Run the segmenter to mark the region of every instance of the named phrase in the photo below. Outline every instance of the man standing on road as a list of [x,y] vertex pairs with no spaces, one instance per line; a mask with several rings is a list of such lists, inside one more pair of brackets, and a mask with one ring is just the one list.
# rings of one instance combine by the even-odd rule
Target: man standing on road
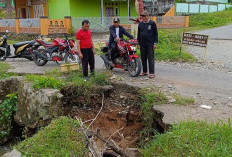
[[157,27],[155,22],[149,19],[149,15],[147,11],[144,11],[144,13],[140,15],[142,17],[143,21],[139,23],[138,30],[138,41],[141,53],[141,57],[143,68],[143,72],[140,76],[144,76],[148,75],[147,62],[148,59],[149,69],[149,78],[154,78],[155,76],[155,65],[154,56],[154,52],[157,46],[158,40],[158,36]]
[[76,35],[77,42],[77,46],[78,52],[80,59],[82,59],[83,76],[86,77],[88,77],[88,64],[90,65],[90,69],[91,75],[94,75],[95,64],[95,60],[94,55],[96,53],[93,42],[92,41],[92,37],[90,29],[89,31],[90,23],[88,20],[84,20],[83,22],[82,20],[82,29],[79,30]]
[[112,65],[113,67],[116,59],[117,53],[118,55],[117,45],[117,41],[120,41],[120,38],[123,38],[123,35],[125,35],[131,39],[135,38],[127,32],[124,27],[120,25],[120,19],[116,17],[116,18],[113,19],[113,24],[110,28],[109,46],[109,50],[111,50],[111,57]]

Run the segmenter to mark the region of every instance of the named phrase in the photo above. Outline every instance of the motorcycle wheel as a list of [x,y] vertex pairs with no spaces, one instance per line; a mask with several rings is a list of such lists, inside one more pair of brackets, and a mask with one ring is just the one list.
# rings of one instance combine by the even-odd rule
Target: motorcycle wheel
[[0,61],[5,61],[6,59],[5,51],[1,50],[0,51]]
[[[36,65],[40,66],[44,66],[48,61],[48,60],[42,58],[35,54],[34,55],[34,61]],[[36,50],[43,54],[45,54],[46,50],[42,49],[40,49]]]
[[140,75],[142,66],[141,60],[138,58],[133,58],[131,63],[130,61],[128,64],[128,71],[130,76],[133,77],[138,77]]
[[75,63],[79,63],[80,65],[80,60],[78,55],[74,54],[76,55],[71,55],[67,54],[69,55],[65,56],[65,62],[66,64]]

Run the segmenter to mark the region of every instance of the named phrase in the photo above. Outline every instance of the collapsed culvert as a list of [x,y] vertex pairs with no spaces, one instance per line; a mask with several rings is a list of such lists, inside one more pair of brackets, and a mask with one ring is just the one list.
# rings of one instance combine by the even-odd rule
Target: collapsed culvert
[[[97,148],[97,153],[103,156],[117,156],[117,153],[121,155],[124,153],[129,154],[133,153],[129,156],[139,156],[137,149],[142,138],[141,135],[141,131],[146,127],[145,124],[144,114],[141,110],[142,103],[140,97],[139,88],[133,87],[125,84],[113,83],[111,85],[103,86],[86,87],[69,85],[64,87],[60,90],[52,89],[41,89],[39,90],[33,89],[32,83],[23,81],[22,78],[15,80],[15,89],[8,90],[5,94],[2,89],[3,96],[17,91],[18,95],[18,108],[14,116],[14,120],[17,125],[21,127],[25,127],[33,131],[42,126],[48,125],[52,119],[61,115],[70,116],[74,119],[82,120],[84,130],[88,130],[90,133],[89,138],[93,137],[94,142]],[[152,109],[152,125],[155,130],[162,133],[168,130],[167,125],[162,122],[163,114],[159,111]]]
[[[64,115],[69,116],[75,119],[81,119],[82,123],[87,127],[85,129],[91,130],[91,131],[96,133],[99,128],[101,136],[107,141],[105,141],[98,137],[94,135],[94,140],[99,150],[106,150],[103,152],[101,152],[103,156],[114,156],[116,152],[112,152],[112,148],[110,148],[111,152],[106,148],[110,147],[105,144],[109,142],[116,147],[120,148],[126,152],[134,152],[135,156],[139,156],[137,149],[139,146],[141,138],[141,132],[145,127],[143,114],[140,108],[142,104],[139,91],[140,89],[135,87],[124,84],[113,83],[109,86],[105,86],[96,88],[92,88],[82,93],[82,90],[86,90],[84,88],[80,87],[67,86],[61,90],[63,96],[61,101],[64,108]],[[157,110],[152,109],[152,122],[155,130],[160,133],[164,133],[168,130],[168,126],[163,121],[163,113]]]

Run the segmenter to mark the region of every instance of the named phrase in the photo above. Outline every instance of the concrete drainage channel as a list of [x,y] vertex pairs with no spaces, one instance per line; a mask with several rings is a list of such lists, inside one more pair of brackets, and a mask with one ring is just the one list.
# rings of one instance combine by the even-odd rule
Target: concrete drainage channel
[[[139,88],[137,88],[123,84],[114,83],[108,86],[103,86],[92,89],[89,93],[78,87],[70,86],[66,86],[60,90],[52,89],[43,89],[37,90],[33,89],[32,84],[24,80],[23,77],[16,77],[0,81],[0,99],[1,103],[5,99],[7,94],[18,92],[18,103],[17,110],[14,115],[13,122],[15,130],[12,132],[21,132],[17,135],[20,136],[23,129],[26,128],[32,131],[32,134],[36,133],[37,129],[50,123],[52,119],[61,116],[70,116],[73,118],[80,118],[89,128],[90,132],[99,129],[101,130],[101,135],[108,139],[110,138],[118,147],[129,152],[133,156],[140,156],[140,155],[137,149],[141,138],[140,133],[144,126],[143,114],[140,109]],[[162,133],[167,130],[167,125],[162,122],[163,114],[155,109],[153,122],[156,130]],[[101,150],[105,148],[105,144],[98,138],[93,137],[97,147]],[[11,140],[14,135],[10,135],[8,138],[0,139],[0,144],[4,145]],[[106,149],[104,156],[114,156],[115,153],[110,150]],[[3,150],[0,146],[0,156]],[[76,94],[81,93],[83,94]]]

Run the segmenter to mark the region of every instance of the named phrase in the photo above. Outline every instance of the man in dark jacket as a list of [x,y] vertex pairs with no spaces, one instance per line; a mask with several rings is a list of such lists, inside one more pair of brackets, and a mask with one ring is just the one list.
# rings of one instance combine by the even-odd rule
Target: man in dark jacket
[[143,66],[143,73],[140,75],[143,76],[148,75],[147,62],[148,59],[149,69],[149,78],[153,78],[155,77],[154,72],[155,74],[155,67],[154,56],[154,52],[157,46],[158,40],[158,36],[157,27],[155,22],[149,19],[149,15],[145,10],[144,13],[140,15],[143,19],[143,21],[139,23],[138,30],[138,40],[140,47],[142,64]]
[[109,43],[108,48],[109,46],[109,50],[111,50],[111,57],[112,65],[113,67],[118,53],[117,46],[117,41],[120,41],[120,38],[123,38],[123,35],[125,35],[131,39],[135,38],[127,32],[122,25],[121,27],[120,24],[120,19],[118,18],[114,18],[113,21],[113,25],[109,27],[110,32]]

